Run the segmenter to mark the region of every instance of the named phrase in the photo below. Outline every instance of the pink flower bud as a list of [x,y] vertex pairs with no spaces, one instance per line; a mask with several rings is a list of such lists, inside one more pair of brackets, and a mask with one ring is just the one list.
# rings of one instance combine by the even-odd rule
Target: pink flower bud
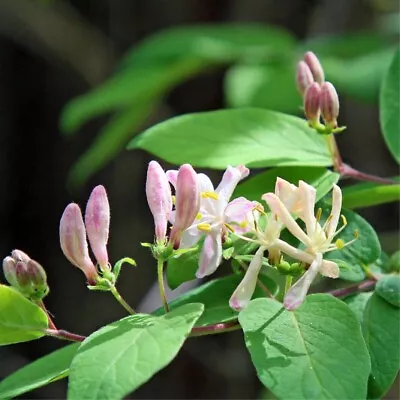
[[324,81],[324,71],[320,62],[316,55],[312,52],[310,51],[306,53],[305,52],[304,59],[305,63],[306,63],[311,71],[315,81],[321,85]]
[[94,285],[97,279],[97,271],[89,256],[86,238],[86,232],[79,206],[74,203],[70,203],[65,209],[60,221],[60,226],[59,230],[60,236],[60,242],[62,250],[67,259],[74,265],[83,271],[87,279],[89,284]]
[[315,123],[319,121],[320,115],[320,99],[321,89],[318,83],[314,82],[306,89],[304,97],[304,110],[306,117],[310,123]]
[[85,223],[87,235],[94,255],[101,269],[104,270],[109,268],[109,262],[107,248],[107,244],[109,235],[110,217],[110,209],[106,191],[102,184],[94,188],[90,196],[86,207],[85,218]]
[[9,284],[26,297],[33,300],[39,300],[46,296],[49,290],[47,283],[47,279],[46,272],[40,264],[33,260],[26,254],[23,252],[18,250],[14,250],[11,257],[6,257],[3,261],[3,269],[5,277]]
[[320,100],[320,104],[322,117],[326,124],[333,128],[337,128],[337,120],[339,113],[339,100],[337,92],[334,86],[329,82],[325,82],[321,87]]
[[309,67],[305,61],[300,61],[297,66],[297,70],[296,79],[297,87],[301,95],[303,96],[307,88],[314,82],[314,78],[312,73]]
[[156,240],[164,243],[166,236],[168,220],[172,210],[172,202],[171,189],[166,174],[157,161],[150,161],[147,172],[146,191],[147,201],[154,219]]
[[176,187],[176,211],[174,224],[170,236],[170,241],[173,245],[178,248],[181,235],[193,222],[199,211],[200,205],[200,190],[197,175],[192,166],[188,164],[184,164],[180,168],[178,172]]

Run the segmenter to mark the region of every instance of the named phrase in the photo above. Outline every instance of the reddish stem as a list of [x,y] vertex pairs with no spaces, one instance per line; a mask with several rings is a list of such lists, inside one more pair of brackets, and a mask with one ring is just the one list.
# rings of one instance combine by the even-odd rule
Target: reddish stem
[[37,304],[39,305],[46,314],[47,315],[49,328],[53,330],[57,330],[57,328],[51,317],[49,312],[46,307],[43,301],[41,299]]
[[326,293],[339,298],[349,296],[349,295],[357,293],[361,291],[366,291],[370,290],[374,288],[376,284],[376,280],[372,279],[370,279],[360,283],[352,285],[347,287],[341,288],[326,292]]
[[389,178],[385,178],[365,173],[357,170],[346,164],[342,163],[338,166],[337,171],[341,176],[343,178],[347,178],[345,177],[351,178],[362,181],[366,181],[384,184],[396,184],[397,182]]
[[228,332],[240,329],[240,326],[237,320],[235,321],[224,323],[219,323],[202,327],[194,327],[191,332],[190,337],[193,337],[206,335],[210,335]]
[[84,336],[69,332],[65,330],[51,329],[47,329],[45,332],[47,335],[61,339],[77,342],[81,342],[87,338]]

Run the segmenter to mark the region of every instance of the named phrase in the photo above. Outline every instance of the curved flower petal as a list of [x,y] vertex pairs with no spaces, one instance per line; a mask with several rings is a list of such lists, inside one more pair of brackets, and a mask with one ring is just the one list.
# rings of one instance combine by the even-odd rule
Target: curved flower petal
[[250,201],[243,197],[239,197],[231,201],[227,206],[225,210],[224,217],[224,221],[229,224],[232,224],[235,231],[236,232],[241,234],[249,231],[254,228],[254,213],[253,211],[257,204],[258,203]]
[[312,263],[309,268],[304,274],[289,290],[286,294],[284,300],[284,305],[286,309],[290,310],[294,310],[298,308],[303,302],[312,283],[316,277],[321,267],[322,263],[322,254],[318,253],[315,259]]
[[176,190],[177,177],[178,175],[178,170],[167,170],[165,173],[168,180],[172,185]]
[[229,166],[224,173],[224,174],[220,183],[216,189],[216,192],[219,194],[221,202],[227,204],[235,189],[240,180],[241,180],[248,176],[249,171],[246,167],[242,166],[235,167]]
[[311,240],[307,235],[300,227],[291,215],[283,203],[275,194],[271,193],[267,193],[262,196],[263,200],[267,203],[272,212],[272,213],[276,214],[281,221],[294,236],[307,246],[311,245]]
[[199,268],[196,274],[196,278],[202,278],[211,274],[217,269],[222,260],[222,244],[221,235],[207,235],[204,242],[200,257]]
[[303,181],[299,181],[299,195],[301,199],[300,201],[303,207],[300,213],[299,212],[299,217],[304,221],[306,225],[306,229],[308,236],[312,236],[316,228],[316,220],[314,210],[316,199],[316,189],[312,186]]
[[332,206],[330,218],[331,218],[327,227],[327,236],[329,240],[333,240],[332,239],[335,234],[339,220],[341,211],[342,201],[342,193],[340,188],[336,185],[333,186],[332,195]]
[[338,278],[340,274],[340,270],[338,264],[332,261],[327,260],[323,260],[322,263],[320,270],[320,274],[327,277],[332,278]]
[[233,293],[229,301],[230,307],[235,310],[239,311],[247,307],[252,297],[257,283],[258,275],[260,271],[262,265],[263,255],[265,249],[264,247],[260,247],[255,254],[248,268],[244,277]]

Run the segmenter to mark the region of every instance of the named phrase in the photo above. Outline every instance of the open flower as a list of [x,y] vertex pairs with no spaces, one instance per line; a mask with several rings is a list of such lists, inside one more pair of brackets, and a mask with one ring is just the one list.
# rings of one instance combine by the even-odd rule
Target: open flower
[[[281,252],[277,242],[284,227],[284,223],[280,220],[274,212],[268,215],[265,229],[258,228],[252,231],[256,238],[247,238],[240,235],[236,231],[235,233],[244,239],[249,241],[256,242],[260,247],[253,258],[248,268],[244,277],[230,298],[230,305],[233,309],[238,310],[245,308],[250,301],[256,286],[258,276],[262,266],[263,253],[268,249],[268,258],[272,264],[279,263],[281,256]],[[298,187],[278,177],[276,181],[275,190],[275,196],[292,212],[302,212],[302,205],[300,200]]]
[[319,221],[321,216],[321,210],[318,210],[317,215],[314,214],[314,210],[316,197],[316,191],[313,187],[302,181],[299,182],[299,200],[302,206],[295,214],[305,223],[306,231],[302,229],[292,216],[290,212],[283,202],[273,193],[266,194],[264,198],[271,210],[283,223],[290,232],[304,245],[305,249],[299,249],[279,239],[275,242],[282,252],[297,260],[311,265],[309,269],[304,275],[288,292],[285,298],[284,304],[289,309],[293,309],[301,304],[313,280],[318,273],[326,277],[335,278],[339,277],[339,267],[335,262],[327,260],[323,260],[323,254],[337,249],[341,249],[354,241],[345,243],[340,239],[335,240],[335,238],[345,227],[347,223],[345,218],[342,215],[343,225],[339,230],[337,228],[340,217],[342,198],[342,194],[340,188],[335,184],[333,188],[332,203],[331,213],[322,227]]
[[[199,268],[196,274],[197,278],[202,278],[214,272],[222,261],[222,242],[228,230],[237,231],[243,233],[251,229],[253,225],[252,221],[255,203],[248,200],[242,197],[229,202],[235,188],[239,181],[248,176],[249,170],[243,166],[233,167],[229,166],[226,170],[220,183],[215,190],[210,178],[204,174],[198,174],[201,195],[200,208],[195,221],[182,235],[181,247],[186,248],[193,247],[205,234],[205,238],[200,257]],[[166,171],[172,185],[176,185],[176,171]]]

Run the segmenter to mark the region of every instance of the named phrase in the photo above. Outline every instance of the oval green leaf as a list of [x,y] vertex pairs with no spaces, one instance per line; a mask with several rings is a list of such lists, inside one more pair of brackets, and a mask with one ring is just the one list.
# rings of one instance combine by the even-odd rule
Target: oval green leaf
[[368,398],[379,399],[383,397],[393,383],[400,368],[400,331],[399,327],[400,315],[400,309],[389,304],[375,293],[371,297],[366,306],[363,316],[363,333],[370,353],[371,363],[371,373],[368,386]]
[[48,319],[46,313],[38,306],[27,299],[13,288],[4,285],[0,285],[0,345],[5,345],[33,340],[44,336],[44,332],[48,327]]
[[130,316],[106,326],[89,336],[81,345],[71,365],[68,394],[68,399],[108,399],[112,400],[122,398],[150,379],[156,373],[170,363],[177,354],[198,318],[200,317],[204,309],[203,304],[188,304],[170,312],[166,315],[158,317],[144,314],[138,314]]
[[195,166],[223,169],[228,165],[246,164],[259,167],[276,166],[326,166],[331,165],[331,160],[323,138],[312,130],[303,119],[272,111],[248,108],[244,108],[189,114],[176,117],[161,123],[147,130],[132,140],[127,148],[132,149],[142,148],[169,162],[176,164],[190,163]]
[[0,398],[4,399],[15,397],[50,383],[67,376],[71,362],[76,353],[80,343],[75,343],[57,350],[23,367],[4,379],[0,383]]
[[400,307],[400,275],[397,274],[393,275],[386,275],[380,278],[377,283],[376,288],[376,293],[389,303],[396,307]]
[[370,370],[370,361],[367,349],[362,336],[360,325],[355,315],[342,301],[325,294],[309,295],[300,308],[293,312],[286,311],[281,304],[271,299],[257,299],[252,301],[246,309],[239,314],[239,321],[244,331],[246,344],[260,380],[276,397],[283,399],[358,399],[365,398],[367,393],[367,383]]
[[[169,303],[170,309],[174,309],[188,303],[203,303],[205,308],[203,315],[196,321],[196,326],[200,327],[220,323],[224,323],[233,321],[237,319],[239,313],[229,308],[229,300],[234,291],[239,284],[244,275],[242,274],[237,274],[218,279],[213,280],[202,285],[201,286],[186,293]],[[276,294],[278,289],[277,284],[270,278],[260,274],[260,278],[262,282],[268,289],[272,295]],[[253,296],[255,298],[267,296],[258,286]],[[155,315],[163,315],[165,309],[161,308],[155,311]]]
[[383,136],[390,151],[395,159],[400,163],[400,98],[399,90],[400,74],[400,52],[398,49],[383,80],[380,95],[380,119]]

